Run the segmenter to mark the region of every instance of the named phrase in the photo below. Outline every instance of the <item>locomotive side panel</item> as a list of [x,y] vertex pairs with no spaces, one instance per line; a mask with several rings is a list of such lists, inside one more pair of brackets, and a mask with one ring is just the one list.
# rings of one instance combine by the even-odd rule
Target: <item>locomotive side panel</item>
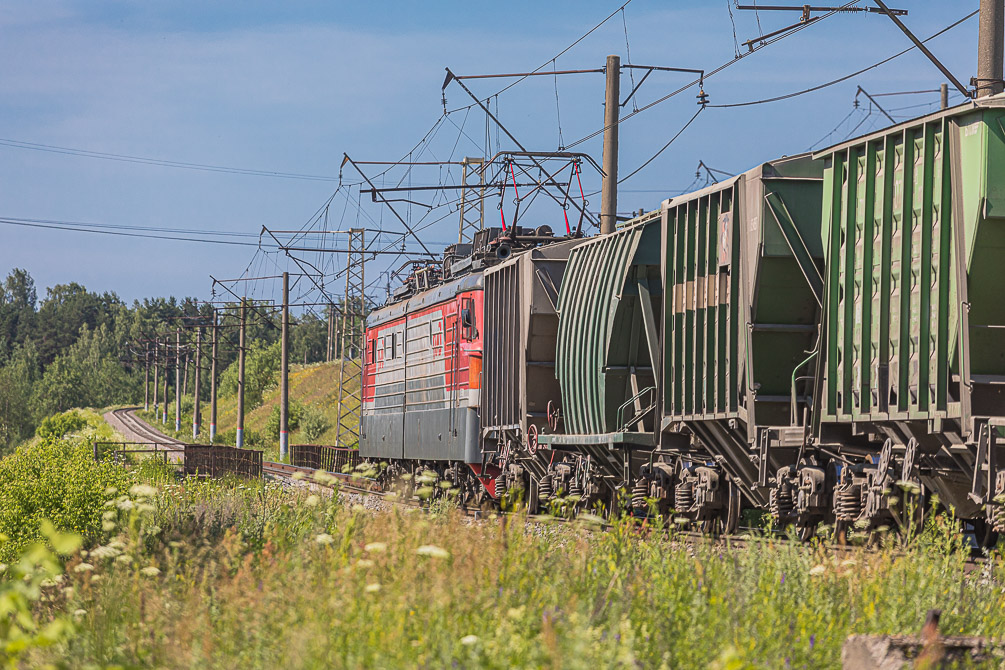
[[375,458],[481,462],[477,444],[478,424],[477,411],[481,345],[480,327],[482,308],[480,276],[469,276],[461,280],[437,287],[374,313],[367,328],[363,381],[364,406],[360,450],[362,456]]
[[363,397],[364,405],[361,421],[360,455],[368,457],[400,459],[404,457],[405,365],[403,346],[406,319],[402,317],[390,322],[367,329],[363,381]]
[[480,349],[479,317],[481,312],[481,290],[458,294],[446,302],[408,316],[406,321],[404,447],[405,458],[431,460],[458,460],[466,462],[480,462],[477,440],[477,391],[471,387],[471,355]]

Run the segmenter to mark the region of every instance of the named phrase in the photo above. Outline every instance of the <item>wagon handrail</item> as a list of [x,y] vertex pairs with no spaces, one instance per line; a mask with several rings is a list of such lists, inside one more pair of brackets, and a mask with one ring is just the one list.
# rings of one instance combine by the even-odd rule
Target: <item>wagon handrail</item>
[[[790,419],[790,425],[794,426],[798,423],[797,399],[796,388],[797,378],[797,374],[800,369],[811,361],[817,354],[820,349],[815,349],[811,354],[794,368],[791,377],[791,396]],[[813,378],[812,376],[804,378]]]
[[629,399],[618,408],[617,418],[618,420],[619,432],[626,432],[629,425],[636,423],[656,407],[656,402],[655,397],[651,400],[646,408],[634,414],[629,421],[625,422],[623,419],[625,409],[636,404],[643,404],[639,401],[647,394],[653,394],[656,390],[656,386],[650,386],[644,388]]

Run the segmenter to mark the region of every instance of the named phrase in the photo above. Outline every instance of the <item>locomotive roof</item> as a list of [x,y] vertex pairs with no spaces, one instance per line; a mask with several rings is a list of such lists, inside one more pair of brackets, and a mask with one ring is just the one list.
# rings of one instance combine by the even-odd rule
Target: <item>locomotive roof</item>
[[481,289],[483,285],[483,272],[476,272],[464,275],[456,279],[439,284],[427,290],[413,295],[406,300],[401,301],[385,306],[370,313],[366,320],[366,326],[371,327],[392,321],[412,312],[447,300],[463,292]]

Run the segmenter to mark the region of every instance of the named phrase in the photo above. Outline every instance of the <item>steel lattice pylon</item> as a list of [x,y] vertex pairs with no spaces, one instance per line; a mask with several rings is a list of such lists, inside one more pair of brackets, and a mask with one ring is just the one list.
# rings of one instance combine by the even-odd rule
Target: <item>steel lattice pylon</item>
[[462,184],[471,188],[461,188],[459,231],[458,244],[472,243],[475,233],[484,228],[485,181],[484,168],[484,159],[467,157],[462,160]]
[[362,403],[362,358],[364,347],[366,309],[364,271],[364,252],[365,248],[364,229],[351,229],[348,233],[346,284],[340,329],[340,364],[336,446],[358,446]]

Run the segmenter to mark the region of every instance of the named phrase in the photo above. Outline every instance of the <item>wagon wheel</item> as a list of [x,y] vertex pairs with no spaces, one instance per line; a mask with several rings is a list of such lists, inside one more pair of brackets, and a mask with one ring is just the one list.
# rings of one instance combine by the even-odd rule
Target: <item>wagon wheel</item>
[[890,467],[892,462],[892,456],[893,442],[891,438],[887,438],[882,447],[879,456],[879,460],[877,466],[877,475],[875,481],[879,484],[885,481],[889,476]]
[[986,550],[992,549],[998,544],[999,538],[999,534],[995,532],[992,524],[988,522],[986,518],[979,517],[968,521],[972,528],[975,542],[979,548]]
[[911,481],[914,477],[917,460],[918,441],[912,437],[907,444],[903,461],[901,477],[902,481]]
[[735,534],[739,526],[741,511],[741,495],[738,487],[732,479],[729,479],[727,483],[727,501],[726,510],[723,519],[723,534],[728,535]]
[[528,427],[527,434],[527,446],[529,454],[532,456],[536,455],[538,448],[539,434],[539,430],[536,424],[531,423]]
[[558,422],[560,418],[560,409],[556,406],[552,400],[549,400],[547,404],[547,410],[546,408],[548,426],[552,432],[557,432]]
[[836,544],[840,546],[848,546],[848,534],[850,523],[846,520],[841,520],[836,520],[834,526],[833,539]]
[[818,524],[816,521],[796,525],[796,532],[799,540],[804,543],[810,541],[815,536]]

